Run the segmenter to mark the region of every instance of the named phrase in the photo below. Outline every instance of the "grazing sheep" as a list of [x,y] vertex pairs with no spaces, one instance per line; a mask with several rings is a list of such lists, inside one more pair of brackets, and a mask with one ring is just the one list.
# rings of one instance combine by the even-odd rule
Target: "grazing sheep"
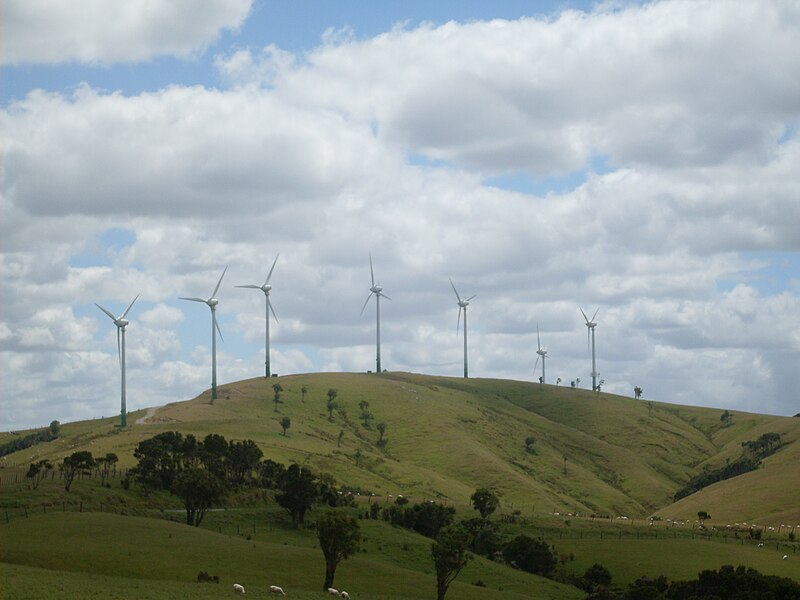
[[788,559],[788,555],[784,555],[782,558],[783,560],[787,560]]
[[350,600],[350,596],[346,591],[342,591],[340,594],[341,598],[342,598],[345,600]]
[[238,593],[245,594],[245,590],[243,586],[241,584],[235,583],[234,582],[233,587],[234,592]]
[[334,588],[333,589],[332,587],[327,589],[327,592],[331,595],[339,597],[341,596],[340,592]]
[[760,548],[764,546],[763,542],[762,542],[758,544],[759,549]]
[[272,585],[271,585],[269,589],[270,593],[283,595],[284,596],[286,595],[282,588],[278,586]]

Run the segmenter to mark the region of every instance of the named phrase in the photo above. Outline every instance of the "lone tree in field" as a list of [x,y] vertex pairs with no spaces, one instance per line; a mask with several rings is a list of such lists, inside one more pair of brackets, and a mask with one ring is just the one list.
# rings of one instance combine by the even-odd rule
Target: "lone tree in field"
[[641,387],[637,385],[634,389],[635,399],[640,399],[642,395],[643,391]]
[[377,444],[381,447],[385,445],[384,435],[387,428],[386,422],[380,422],[375,426],[379,433],[379,438]]
[[359,407],[361,410],[361,419],[363,420],[365,428],[369,428],[369,422],[373,417],[372,413],[368,410],[369,408],[369,402],[365,400],[359,401]]
[[446,526],[441,529],[432,545],[431,552],[437,577],[437,600],[444,600],[445,596],[450,585],[467,563],[470,557],[467,550],[471,541],[471,536],[468,530],[460,524]]
[[78,451],[63,459],[59,466],[60,470],[62,471],[65,490],[69,492],[73,481],[76,475],[81,472],[90,472],[94,468],[96,463],[90,451]]
[[103,457],[99,457],[96,461],[96,463],[101,481],[101,486],[105,486],[107,480],[109,476],[111,468],[118,462],[118,456],[114,453],[108,453]]
[[499,500],[496,494],[488,488],[484,487],[483,488],[479,488],[472,494],[470,498],[473,508],[478,511],[483,519],[487,519],[499,506]]
[[185,507],[187,524],[197,527],[201,524],[207,510],[220,502],[226,493],[226,482],[205,468],[197,466],[192,466],[180,472],[175,481],[174,492],[183,502]]
[[333,412],[338,406],[335,401],[338,394],[337,390],[333,388],[329,388],[327,395],[328,399],[326,405],[328,412],[328,420],[332,422],[333,420]]
[[301,387],[301,402],[304,402],[306,394],[307,394],[308,390],[308,386],[304,384]]
[[325,580],[322,588],[324,592],[333,585],[336,568],[340,562],[354,554],[358,549],[361,538],[358,520],[354,516],[339,510],[328,510],[317,519],[316,525],[318,540],[326,561]]
[[272,387],[274,391],[274,396],[273,400],[275,407],[274,411],[278,413],[278,405],[281,401],[280,396],[283,389],[280,383],[275,383]]
[[283,436],[286,436],[286,432],[291,426],[291,420],[288,416],[284,416],[280,421],[280,425],[282,429],[282,432]]
[[697,515],[699,522],[700,529],[705,527],[705,520],[710,519],[712,519],[710,515],[707,511],[703,510],[702,511],[698,511]]
[[52,471],[53,466],[48,459],[43,459],[31,464],[28,471],[25,476],[31,480],[32,489],[36,490],[38,487],[41,480],[47,477],[48,472]]
[[534,446],[536,441],[535,437],[531,436],[527,436],[524,442],[526,451],[530,453],[535,453],[535,451]]
[[725,410],[720,417],[720,421],[723,427],[730,426],[732,424],[733,414],[727,410]]

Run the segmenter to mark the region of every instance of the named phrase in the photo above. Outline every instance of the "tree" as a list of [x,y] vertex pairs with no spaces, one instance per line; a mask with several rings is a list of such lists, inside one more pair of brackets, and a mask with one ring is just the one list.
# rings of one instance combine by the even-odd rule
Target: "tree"
[[69,492],[72,483],[76,475],[80,472],[90,472],[95,465],[95,461],[91,453],[87,451],[78,451],[64,458],[59,467],[62,472],[66,491]]
[[199,526],[202,521],[207,510],[219,502],[224,497],[226,489],[225,481],[205,468],[197,466],[192,466],[180,472],[176,479],[174,490],[176,495],[183,501],[186,512],[186,521],[188,525]]
[[336,568],[341,561],[348,558],[358,550],[361,539],[359,523],[357,519],[351,515],[340,510],[328,510],[317,519],[316,525],[318,540],[326,561],[325,580],[322,588],[324,592],[333,585]]
[[652,401],[648,401],[647,403],[648,413],[649,416],[652,416],[652,412],[654,407],[654,405]]
[[333,388],[329,388],[327,395],[328,399],[326,405],[328,412],[329,416],[328,417],[329,421],[334,421],[332,416],[333,412],[338,406],[335,400],[338,394],[337,390]]
[[527,436],[524,442],[526,451],[530,453],[534,453],[535,452],[534,445],[536,441],[536,439],[532,436]]
[[706,511],[704,510],[700,510],[702,511],[698,511],[697,515],[699,522],[699,526],[702,528],[706,527],[705,526],[705,520],[710,519],[712,519],[711,518],[710,514]]
[[247,440],[240,442],[230,441],[227,454],[227,462],[228,477],[236,484],[243,485],[248,479],[252,480],[253,474],[258,468],[263,455],[263,453],[253,440]]
[[133,471],[135,478],[147,493],[162,489],[171,490],[176,476],[187,462],[187,456],[191,456],[196,453],[197,443],[193,435],[189,434],[186,440],[180,432],[173,431],[161,433],[138,443],[134,451],[134,456],[139,461]]
[[301,387],[301,402],[304,402],[306,394],[307,394],[308,390],[308,386],[304,384]]
[[732,422],[733,414],[727,410],[725,410],[722,414],[720,418],[720,422],[721,422],[723,427],[731,426]]
[[101,485],[104,486],[109,475],[111,469],[118,461],[118,456],[114,453],[108,453],[103,457],[99,457],[96,462],[101,481]]
[[280,421],[280,425],[283,431],[282,432],[283,436],[286,436],[286,432],[288,428],[290,428],[291,424],[291,420],[288,416],[284,416]]
[[612,581],[612,576],[609,570],[599,563],[596,563],[587,569],[583,576],[586,584],[584,588],[586,592],[593,590],[599,586],[608,587]]
[[303,524],[305,515],[318,499],[319,491],[317,477],[312,471],[297,464],[291,464],[282,475],[279,482],[280,493],[275,496],[276,502],[290,514],[293,527]]
[[52,471],[53,466],[48,459],[43,459],[31,464],[28,471],[25,476],[31,480],[32,489],[37,490],[41,480],[46,477],[48,472]]
[[561,385],[559,384],[563,381],[562,380],[559,376],[556,380],[556,386]]
[[54,437],[58,436],[60,432],[60,423],[58,420],[54,420],[50,423],[49,428],[50,434]]
[[385,444],[384,436],[387,426],[385,422],[380,422],[375,426],[379,433],[378,446],[384,446]]
[[547,576],[553,573],[557,562],[556,557],[551,548],[542,538],[535,539],[522,533],[510,541],[503,549],[503,556],[506,562],[513,565],[527,572]]
[[278,413],[278,405],[281,401],[280,396],[283,389],[280,383],[275,383],[272,387],[274,391],[274,396],[273,400],[275,407],[274,411]]
[[484,487],[483,488],[479,488],[472,494],[470,498],[473,508],[478,511],[483,519],[487,519],[499,506],[499,500],[496,494],[488,488]]
[[342,429],[341,428],[337,439],[337,447],[340,447],[341,445],[342,440],[344,436],[344,430]]
[[642,389],[640,386],[635,386],[634,389],[635,399],[640,399],[642,395],[643,390]]
[[431,547],[431,552],[437,579],[437,600],[444,600],[449,587],[467,563],[470,557],[467,551],[471,540],[469,531],[461,525],[451,525],[441,529]]
[[369,411],[369,402],[365,400],[359,401],[359,407],[361,410],[361,419],[363,420],[365,428],[369,428],[369,422],[373,415]]

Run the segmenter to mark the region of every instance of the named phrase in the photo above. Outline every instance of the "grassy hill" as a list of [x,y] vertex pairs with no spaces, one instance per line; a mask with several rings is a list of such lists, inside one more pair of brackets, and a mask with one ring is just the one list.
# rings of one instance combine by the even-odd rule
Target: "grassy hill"
[[[402,494],[417,499],[437,498],[465,507],[474,488],[487,485],[498,490],[504,511],[520,510],[523,514],[554,512],[636,517],[688,518],[705,509],[718,520],[800,522],[800,504],[791,500],[800,476],[798,465],[800,419],[734,412],[732,424],[722,428],[719,410],[646,402],[585,390],[504,380],[445,378],[403,373],[368,374],[328,373],[253,379],[220,386],[218,400],[212,406],[208,390],[193,400],[163,406],[144,423],[119,431],[113,419],[64,424],[61,439],[10,455],[5,462],[25,466],[35,458],[58,459],[76,450],[87,449],[98,455],[114,451],[124,464],[133,465],[133,447],[144,438],[173,429],[201,436],[214,432],[231,439],[254,439],[268,458],[286,463],[301,462],[333,475],[339,483],[381,496]],[[718,465],[741,454],[741,443],[769,431],[781,433],[784,446],[757,471],[715,485],[672,505],[675,490],[706,465]],[[329,421],[326,403],[328,388],[336,389],[339,408]],[[362,401],[367,401],[373,418],[367,428],[360,418]],[[284,387],[277,413],[272,400],[275,383]],[[386,423],[385,446],[379,446],[376,423]],[[278,421],[285,416],[291,417],[291,428],[284,437]],[[532,453],[524,445],[529,435],[536,439]],[[147,414],[142,410],[128,417],[131,424]],[[304,400],[301,387],[308,387]]]
[[[550,540],[560,555],[575,558],[558,566],[562,574],[578,575],[597,561],[609,567],[618,586],[644,575],[692,579],[700,569],[743,563],[767,573],[800,579],[799,548],[786,540],[786,524],[800,525],[800,505],[795,498],[800,478],[800,419],[739,413],[723,428],[719,410],[646,402],[584,390],[503,380],[446,378],[403,373],[347,374],[303,374],[221,385],[217,402],[212,405],[208,391],[191,400],[129,415],[129,427],[119,431],[116,418],[63,424],[60,438],[0,458],[0,514],[0,598],[211,598],[230,593],[234,580],[246,584],[248,597],[269,597],[268,585],[279,584],[301,600],[319,598],[324,565],[312,530],[292,530],[283,511],[253,495],[232,497],[226,511],[209,513],[200,530],[182,525],[182,504],[166,493],[144,497],[138,489],[123,490],[117,480],[109,489],[90,479],[76,482],[67,494],[56,477],[31,491],[23,475],[31,461],[45,458],[57,461],[76,450],[118,454],[122,468],[134,466],[133,450],[139,441],[171,429],[200,436],[215,432],[233,440],[254,439],[267,457],[283,463],[298,462],[333,475],[339,483],[385,504],[400,493],[414,501],[437,498],[472,516],[468,496],[479,486],[491,486],[501,495],[501,514],[522,516],[521,525],[506,525],[511,536],[518,530]],[[339,567],[336,584],[361,600],[400,600],[433,597],[435,586],[427,538],[380,521],[361,521],[365,540],[362,551]],[[450,599],[538,597],[569,600],[584,597],[580,590],[476,557],[453,584]],[[693,475],[739,457],[743,443],[768,432],[780,433],[783,446],[754,472],[712,485],[673,504],[672,495]],[[708,511],[725,535],[698,537],[690,525],[699,510]],[[743,532],[754,522],[780,530],[761,548]],[[199,570],[220,576],[221,585],[195,583]],[[336,389],[338,408],[330,419],[326,405],[328,389]],[[366,400],[372,417],[365,427],[359,405]],[[272,385],[279,383],[284,388],[276,412]],[[287,415],[292,423],[285,436],[278,422]],[[386,423],[385,444],[379,444],[379,422]],[[0,434],[1,443],[27,433]],[[737,535],[724,525],[743,522]],[[653,514],[662,518],[651,527],[646,519]],[[670,519],[690,521],[676,528]]]

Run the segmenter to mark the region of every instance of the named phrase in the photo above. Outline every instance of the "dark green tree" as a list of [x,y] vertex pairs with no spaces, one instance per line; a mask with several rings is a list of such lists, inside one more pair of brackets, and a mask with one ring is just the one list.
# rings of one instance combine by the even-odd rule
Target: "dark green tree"
[[531,436],[527,436],[525,439],[525,448],[527,452],[531,453],[535,453],[535,451],[534,446],[536,441],[535,437]]
[[703,510],[697,512],[697,516],[699,521],[699,526],[702,528],[706,527],[705,526],[705,520],[710,519],[712,519],[710,515],[707,511]]
[[288,416],[284,416],[280,421],[280,425],[282,429],[282,435],[286,437],[286,432],[291,426],[291,420]]
[[385,444],[384,436],[387,426],[385,422],[379,422],[376,426],[376,428],[379,433],[378,446],[384,446]]
[[195,451],[196,439],[189,433],[191,440],[188,444],[182,434],[175,431],[161,433],[138,443],[134,451],[134,457],[139,461],[133,471],[134,478],[144,489],[146,493],[159,490],[171,490],[176,476],[187,462],[186,455]]
[[549,544],[541,538],[537,539],[521,534],[509,541],[503,549],[503,556],[505,561],[527,572],[545,576],[551,575],[555,569],[557,560]]
[[253,475],[258,469],[263,453],[253,440],[246,440],[242,442],[231,441],[228,447],[228,458],[227,462],[228,466],[229,477],[231,481],[239,485],[243,485],[252,479]]
[[301,402],[304,402],[306,395],[308,391],[308,386],[304,384],[301,387]]
[[43,459],[31,464],[28,471],[25,476],[31,480],[31,485],[34,490],[38,489],[39,484],[53,468],[52,464],[48,459]]
[[87,451],[78,451],[64,458],[59,467],[62,472],[63,479],[66,491],[69,492],[73,481],[77,474],[83,472],[91,472],[95,465],[95,461],[91,453]]
[[319,496],[319,488],[317,476],[309,469],[296,464],[291,464],[282,475],[279,484],[280,491],[275,497],[277,503],[289,513],[294,527],[304,524],[305,513],[316,503]]
[[49,427],[49,431],[52,437],[56,437],[59,435],[60,431],[60,423],[58,420],[54,420],[50,423]]
[[225,481],[205,468],[197,466],[191,466],[178,474],[175,481],[174,492],[183,501],[186,512],[186,521],[188,525],[192,525],[196,527],[200,525],[208,509],[219,503],[225,495],[226,489]]
[[365,428],[369,428],[369,422],[373,416],[369,409],[369,402],[365,400],[359,401],[359,407],[361,410],[361,419],[363,420]]
[[283,389],[280,383],[275,383],[272,387],[274,391],[274,396],[273,401],[275,406],[274,411],[278,413],[278,404],[281,403],[280,396]]
[[587,569],[583,576],[585,591],[591,591],[601,586],[606,587],[610,586],[612,576],[609,570],[599,563],[596,563]]
[[322,589],[324,591],[333,586],[336,568],[340,562],[354,554],[358,549],[361,538],[358,520],[353,516],[341,510],[328,510],[317,518],[316,526],[318,539],[326,561],[325,578]]
[[328,417],[329,421],[333,422],[333,413],[339,405],[335,401],[338,394],[337,390],[333,388],[329,388],[327,395],[327,400],[326,407],[328,411]]
[[114,453],[108,453],[104,456],[96,459],[96,464],[101,481],[101,485],[104,487],[109,476],[111,469],[118,461],[118,456]]
[[469,531],[461,525],[451,525],[441,529],[431,547],[431,552],[437,579],[437,600],[444,600],[450,585],[467,563],[470,557],[467,551],[470,545],[471,537]]
[[476,489],[470,498],[473,508],[478,511],[482,518],[485,519],[495,512],[499,505],[499,500],[495,492],[485,487]]

